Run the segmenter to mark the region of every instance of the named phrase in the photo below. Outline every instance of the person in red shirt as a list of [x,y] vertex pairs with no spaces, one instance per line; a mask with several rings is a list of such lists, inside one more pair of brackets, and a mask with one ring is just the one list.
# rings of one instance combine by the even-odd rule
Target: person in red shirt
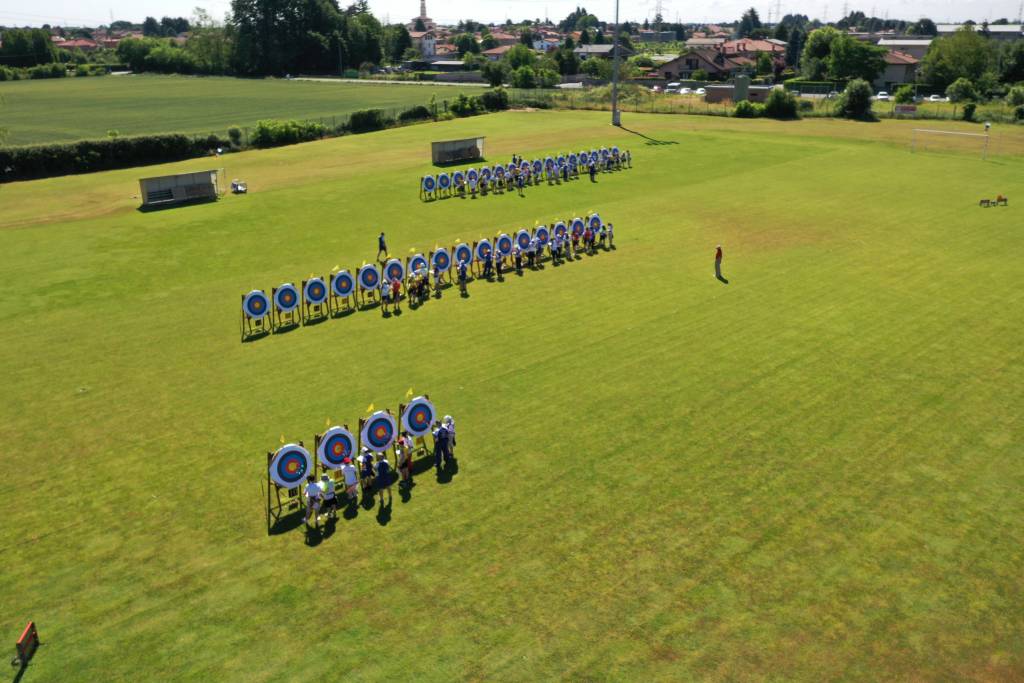
[[716,246],[715,259],[715,272],[716,278],[720,280],[724,280],[721,271],[721,263],[723,256],[722,248],[720,244]]
[[394,310],[399,310],[399,299],[400,295],[401,283],[399,279],[395,278],[391,280],[391,290],[392,294],[391,298]]

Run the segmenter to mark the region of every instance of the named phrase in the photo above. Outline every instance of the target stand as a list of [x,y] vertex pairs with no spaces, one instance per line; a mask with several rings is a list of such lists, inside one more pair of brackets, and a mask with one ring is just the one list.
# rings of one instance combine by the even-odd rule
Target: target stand
[[304,324],[308,324],[328,318],[330,315],[328,287],[323,277],[316,277],[302,281],[302,299],[301,316]]
[[270,309],[270,300],[262,290],[254,290],[241,296],[241,314],[240,326],[241,340],[244,341],[269,335],[272,331],[272,325],[268,313]]
[[302,514],[306,508],[302,490],[307,476],[315,472],[311,457],[300,440],[297,444],[288,444],[280,448],[275,452],[267,452],[266,511],[267,531],[268,535],[273,535],[274,527],[294,515]]
[[331,316],[336,317],[356,311],[355,299],[356,287],[355,279],[349,271],[343,270],[330,275],[330,293],[327,304]]
[[301,324],[300,296],[298,291],[290,282],[277,287],[273,288],[271,297],[273,304],[271,316],[274,332],[291,329]]
[[433,424],[437,421],[437,413],[427,394],[411,399],[410,404],[399,404],[399,411],[403,431],[407,431],[413,439],[413,448],[411,456],[414,461],[417,456],[433,456],[433,443],[428,445],[427,438],[431,438]]

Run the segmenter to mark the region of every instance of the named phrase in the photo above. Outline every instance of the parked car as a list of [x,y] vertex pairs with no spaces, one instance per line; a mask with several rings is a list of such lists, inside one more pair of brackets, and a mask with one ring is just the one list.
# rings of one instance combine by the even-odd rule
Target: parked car
[[692,89],[687,87],[684,87],[679,89],[679,94],[684,95],[689,95],[693,93]]
[[658,93],[662,92],[662,88],[658,85],[655,85],[651,87],[651,91],[654,93]]
[[876,96],[875,99],[879,101],[889,101],[890,97],[889,93],[885,91],[879,91]]
[[928,102],[944,102],[949,101],[944,97],[937,94],[932,95],[928,97]]
[[679,89],[681,84],[677,82],[669,83],[665,86],[665,93],[676,93]]
[[694,91],[694,94],[699,95],[706,95],[706,91],[705,88],[699,88]]
[[839,95],[838,91],[833,90],[826,94],[826,99],[833,99],[837,98]]

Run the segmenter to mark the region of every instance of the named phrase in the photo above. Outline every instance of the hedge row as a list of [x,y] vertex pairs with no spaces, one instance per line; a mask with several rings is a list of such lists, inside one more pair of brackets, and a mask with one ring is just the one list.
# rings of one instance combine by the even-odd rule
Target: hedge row
[[219,146],[227,147],[227,143],[214,136],[204,137],[192,137],[181,134],[160,135],[117,138],[61,144],[0,148],[0,181],[24,180],[83,173],[176,161],[204,155]]
[[59,63],[43,64],[26,68],[14,68],[0,65],[0,82],[36,79],[61,78],[71,75],[80,76],[106,75],[107,71],[106,66],[95,64],[82,64],[73,67],[70,73],[66,64]]

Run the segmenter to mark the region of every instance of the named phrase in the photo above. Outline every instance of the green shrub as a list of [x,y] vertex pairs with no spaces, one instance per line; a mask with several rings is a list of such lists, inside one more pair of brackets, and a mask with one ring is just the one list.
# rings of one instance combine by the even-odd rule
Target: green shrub
[[233,126],[228,129],[227,133],[232,146],[236,147],[241,147],[242,131],[238,126]]
[[951,102],[958,103],[956,102],[974,101],[978,99],[978,94],[973,84],[969,79],[962,77],[957,79],[947,87],[945,93]]
[[489,111],[498,111],[507,110],[509,106],[508,92],[503,88],[499,87],[485,92],[480,96],[485,109]]
[[1014,115],[1017,120],[1024,120],[1024,105],[1019,105],[1014,108]]
[[483,113],[485,110],[481,97],[469,96],[461,93],[449,106],[449,110],[456,116],[461,117],[472,116],[478,114]]
[[895,92],[894,97],[896,103],[901,104],[908,104],[914,102],[914,87],[908,84],[900,86]]
[[963,105],[962,117],[964,121],[973,121],[977,105],[973,102],[969,102]]
[[805,99],[798,99],[798,110],[804,112],[809,111],[813,111],[814,107],[814,103],[812,101]]
[[850,81],[838,100],[837,115],[846,118],[860,120],[876,120],[872,110],[872,89],[870,84],[861,78]]
[[794,119],[799,118],[797,101],[795,96],[790,92],[780,89],[773,89],[764,103],[764,115],[768,117],[779,119]]
[[327,127],[318,122],[310,121],[284,120],[262,120],[257,122],[254,132],[251,138],[251,143],[257,147],[271,147],[298,143],[320,138],[327,132]]
[[28,68],[26,71],[29,79],[63,78],[67,76],[67,69],[63,64],[57,63],[51,64],[42,64]]
[[0,82],[20,80],[21,76],[18,70],[4,66],[0,66]]
[[392,120],[388,119],[383,111],[379,109],[371,109],[353,112],[350,117],[347,127],[349,131],[356,133],[367,132],[384,129]]
[[745,100],[736,104],[733,113],[734,116],[738,118],[755,118],[759,116],[763,113],[763,106]]
[[1015,106],[1019,106],[1024,105],[1024,86],[1015,86],[1009,89],[1007,96],[1007,100],[1010,105]]
[[533,68],[524,65],[518,68],[513,71],[511,81],[513,87],[523,89],[532,89],[537,87],[536,77]]
[[431,111],[426,107],[422,105],[417,105],[401,112],[398,117],[398,120],[402,122],[406,122],[422,120],[432,118]]

